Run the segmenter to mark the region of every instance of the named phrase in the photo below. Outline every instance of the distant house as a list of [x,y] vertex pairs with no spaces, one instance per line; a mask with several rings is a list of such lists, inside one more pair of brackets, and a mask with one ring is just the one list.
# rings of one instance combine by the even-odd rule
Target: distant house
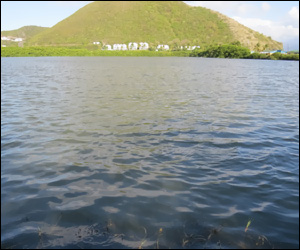
[[271,52],[271,54],[279,52],[279,53],[283,54],[287,54],[287,52],[280,50],[275,50]]
[[123,45],[121,44],[113,44],[113,49],[111,50],[122,50],[123,49]]
[[111,45],[104,45],[103,48],[103,50],[112,50],[112,49]]
[[112,50],[127,50],[127,45],[125,44],[114,44]]
[[182,51],[183,49],[187,50],[192,50],[200,48],[200,46],[186,46],[184,47],[182,46],[180,47]]
[[145,50],[149,49],[149,44],[145,42],[140,42],[139,45],[140,45],[139,48],[141,50]]
[[169,46],[167,45],[158,45],[157,48],[156,52],[158,50],[169,50]]
[[121,50],[121,45],[119,44],[113,44],[113,46],[112,50]]
[[93,44],[98,45],[101,43],[99,42],[93,42]]
[[137,50],[138,48],[138,44],[133,42],[130,42],[128,46],[128,49],[131,50]]
[[125,44],[121,44],[121,50],[127,50],[127,45]]
[[23,38],[16,38],[12,41],[17,42],[22,42],[23,40]]
[[18,42],[22,42],[23,40],[23,38],[10,37],[2,36],[1,35],[1,40],[8,41]]
[[197,48],[200,48],[200,46],[188,46],[190,47],[185,46],[187,50],[193,50]]
[[259,53],[262,54],[267,54],[271,55],[278,52],[282,54],[287,54],[287,52],[280,50],[272,50],[270,51],[263,51]]

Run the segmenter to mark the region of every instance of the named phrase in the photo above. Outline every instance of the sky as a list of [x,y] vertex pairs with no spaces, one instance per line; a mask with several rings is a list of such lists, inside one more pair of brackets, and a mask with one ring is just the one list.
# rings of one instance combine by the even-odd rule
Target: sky
[[[275,40],[283,43],[284,50],[299,50],[299,1],[183,1],[192,6],[200,6],[215,10],[225,15],[234,19],[240,23],[267,36],[271,36]],[[27,25],[35,25],[45,27],[51,27],[69,16],[84,6],[93,1],[1,1],[1,31],[17,29]]]

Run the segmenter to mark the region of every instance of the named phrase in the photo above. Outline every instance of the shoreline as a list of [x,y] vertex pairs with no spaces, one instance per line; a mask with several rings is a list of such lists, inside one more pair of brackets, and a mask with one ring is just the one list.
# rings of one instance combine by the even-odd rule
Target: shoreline
[[273,60],[278,60],[299,61],[299,54],[289,54],[285,55],[281,54],[275,55],[268,55],[256,53],[250,54],[245,54],[242,56],[227,57],[221,56],[203,56],[203,52],[207,51],[190,51],[186,50],[178,51],[160,51],[138,50],[115,51],[97,50],[89,50],[85,48],[70,48],[62,47],[58,48],[48,47],[22,47],[24,48],[16,47],[1,47],[1,57],[77,57],[142,57],[187,57],[210,58],[216,58],[239,59],[250,59]]

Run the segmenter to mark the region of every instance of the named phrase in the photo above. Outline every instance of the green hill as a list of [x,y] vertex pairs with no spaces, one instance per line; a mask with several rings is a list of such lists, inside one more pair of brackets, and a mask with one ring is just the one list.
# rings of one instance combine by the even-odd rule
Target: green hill
[[8,36],[24,38],[24,39],[28,39],[37,34],[49,28],[45,27],[35,26],[26,26],[19,28],[19,29],[7,31],[1,31],[1,36]]
[[67,18],[58,23],[53,27],[43,31],[29,39],[28,44],[33,46],[40,45],[65,46],[68,45],[88,45],[95,41],[99,41],[103,44],[107,44],[137,42],[147,42],[154,47],[159,44],[180,45],[199,45],[203,47],[216,44],[224,44],[239,41],[245,46],[253,49],[255,44],[260,43],[262,47],[267,43],[269,48],[282,48],[282,44],[274,41],[270,38],[249,29],[232,20],[230,20],[220,14],[205,8],[199,7],[192,7],[180,1],[100,1],[88,4]]

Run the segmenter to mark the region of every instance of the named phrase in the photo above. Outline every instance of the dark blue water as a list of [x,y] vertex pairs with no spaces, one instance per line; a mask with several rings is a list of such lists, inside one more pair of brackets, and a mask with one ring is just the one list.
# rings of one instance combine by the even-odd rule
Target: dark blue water
[[228,248],[299,248],[299,62],[251,60],[187,58],[130,58],[126,57],[90,58],[1,58],[1,248]]

